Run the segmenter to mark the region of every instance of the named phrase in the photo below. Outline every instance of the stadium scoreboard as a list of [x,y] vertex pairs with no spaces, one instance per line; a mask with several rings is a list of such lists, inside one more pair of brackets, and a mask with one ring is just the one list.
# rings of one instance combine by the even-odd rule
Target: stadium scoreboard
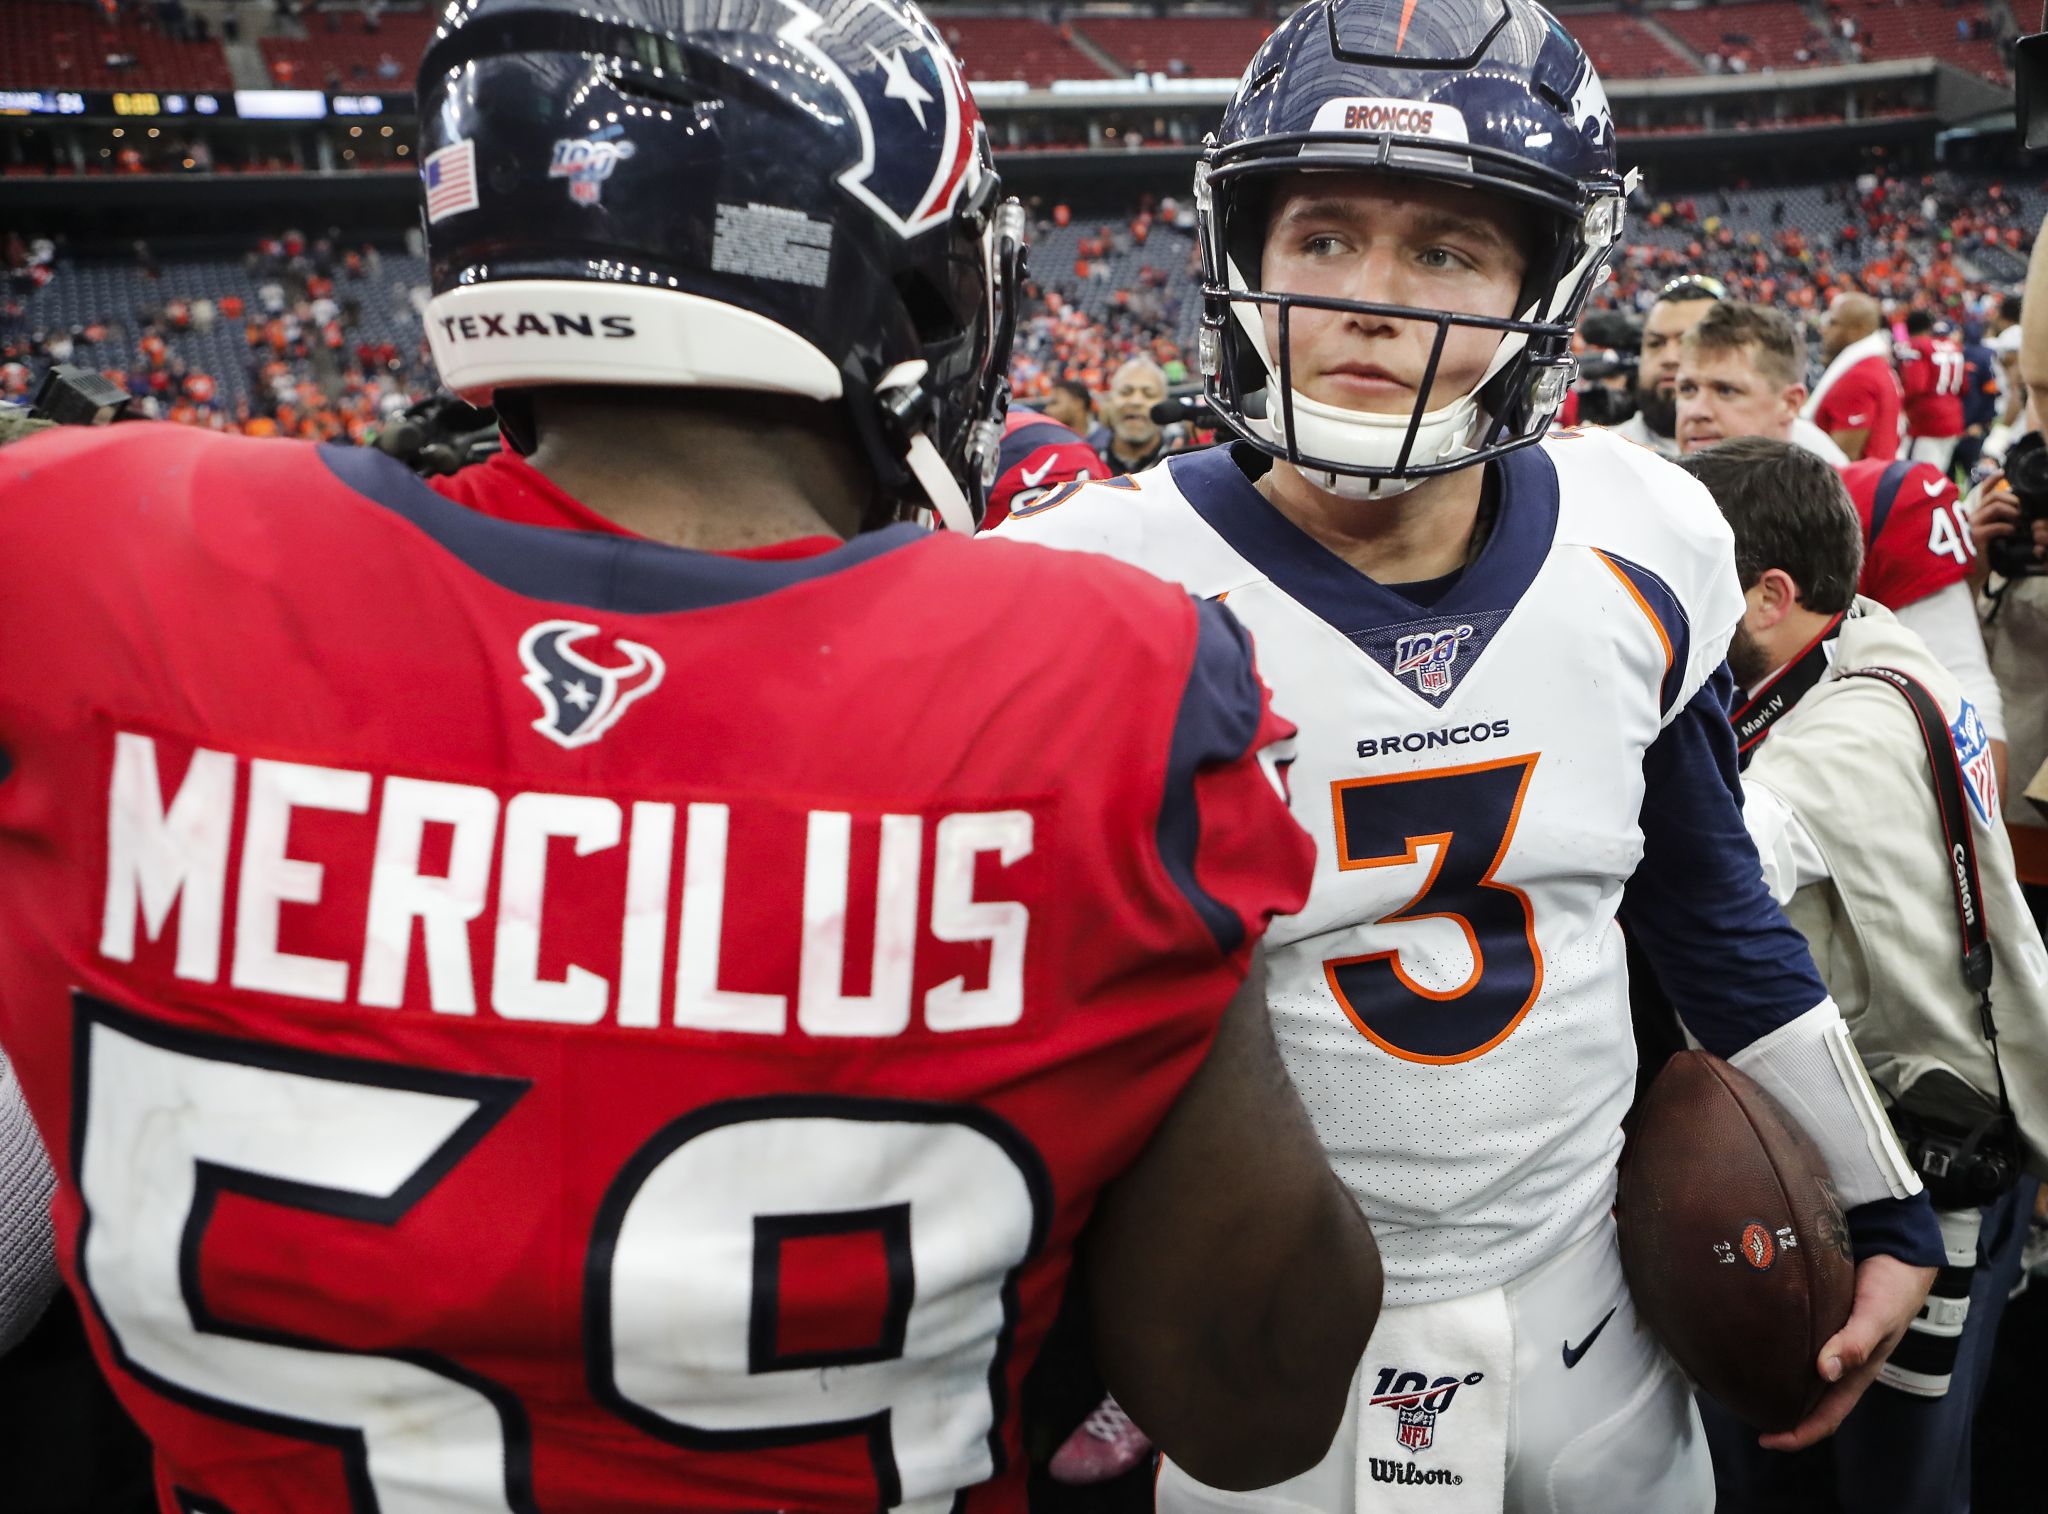
[[117,119],[189,117],[285,121],[314,121],[331,117],[360,118],[411,114],[411,94],[331,94],[317,90],[260,89],[207,92],[66,90],[15,90],[0,90],[0,117],[113,118]]

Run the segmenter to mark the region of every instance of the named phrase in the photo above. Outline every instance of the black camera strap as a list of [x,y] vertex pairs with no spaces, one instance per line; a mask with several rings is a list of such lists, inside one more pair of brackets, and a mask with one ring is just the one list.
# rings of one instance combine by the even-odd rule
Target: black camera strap
[[1961,945],[1961,974],[1966,985],[1977,994],[1981,1031],[1992,1052],[2002,1117],[2010,1124],[2011,1112],[1999,1056],[1990,990],[1993,977],[1993,956],[1989,939],[1976,849],[1960,764],[1946,721],[1936,700],[1920,682],[1888,666],[1851,670],[1843,676],[1872,679],[1894,688],[1907,700],[1921,732],[1933,779]]
[[1838,635],[1845,616],[1837,614],[1803,650],[1761,686],[1754,695],[1735,707],[1730,716],[1738,741],[1739,765],[1744,768],[1772,725],[1789,711],[1822,680],[1829,665],[1829,644]]

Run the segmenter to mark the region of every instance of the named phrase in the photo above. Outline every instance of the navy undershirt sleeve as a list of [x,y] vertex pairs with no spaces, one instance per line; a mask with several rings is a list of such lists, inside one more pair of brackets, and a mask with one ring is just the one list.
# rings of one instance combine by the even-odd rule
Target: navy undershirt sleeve
[[1693,697],[1648,749],[1644,759],[1645,792],[1640,818],[1645,853],[1625,892],[1620,919],[1648,956],[1665,992],[1695,1039],[1723,1059],[1820,1003],[1826,994],[1803,937],[1791,926],[1765,886],[1757,853],[1742,819],[1736,744],[1725,701],[1734,686],[1724,664]]

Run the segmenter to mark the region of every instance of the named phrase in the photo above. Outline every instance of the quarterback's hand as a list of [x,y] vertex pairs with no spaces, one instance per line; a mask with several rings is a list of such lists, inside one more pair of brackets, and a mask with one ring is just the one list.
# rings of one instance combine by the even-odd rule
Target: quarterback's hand
[[1916,1267],[1891,1256],[1873,1255],[1857,1266],[1854,1301],[1850,1319],[1822,1348],[1817,1364],[1822,1377],[1832,1383],[1809,1415],[1793,1430],[1760,1436],[1759,1444],[1766,1449],[1788,1451],[1803,1449],[1833,1434],[1862,1396],[1921,1307],[1937,1274],[1934,1268]]

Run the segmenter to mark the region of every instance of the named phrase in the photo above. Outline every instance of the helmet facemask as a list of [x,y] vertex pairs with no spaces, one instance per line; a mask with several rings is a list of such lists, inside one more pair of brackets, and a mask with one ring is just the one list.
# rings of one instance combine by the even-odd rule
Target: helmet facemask
[[[1467,467],[1538,440],[1563,401],[1575,370],[1569,342],[1578,311],[1605,273],[1605,258],[1619,239],[1626,186],[1618,180],[1603,192],[1582,195],[1572,182],[1534,183],[1507,197],[1531,210],[1534,229],[1514,316],[1499,317],[1265,290],[1258,283],[1274,184],[1283,175],[1306,171],[1373,172],[1498,192],[1513,181],[1502,165],[1482,180],[1473,167],[1491,151],[1472,143],[1448,152],[1442,143],[1400,137],[1333,145],[1306,134],[1210,151],[1196,176],[1205,270],[1201,365],[1210,402],[1250,444],[1301,469],[1319,488],[1346,498],[1387,498],[1428,478]],[[1414,408],[1406,415],[1367,412],[1322,403],[1301,393],[1292,380],[1291,324],[1300,309],[1400,320],[1436,328]],[[1499,333],[1493,357],[1472,390],[1433,410],[1427,408],[1447,338],[1458,327]],[[1272,352],[1263,317],[1275,309],[1279,352]],[[1528,164],[1511,165],[1528,178]]]

